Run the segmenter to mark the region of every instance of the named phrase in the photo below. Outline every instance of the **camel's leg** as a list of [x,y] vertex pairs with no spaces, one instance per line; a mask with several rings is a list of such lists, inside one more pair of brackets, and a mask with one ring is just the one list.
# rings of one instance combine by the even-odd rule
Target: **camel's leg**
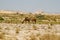
[[30,20],[27,20],[27,23],[30,23]]
[[31,21],[34,23],[32,24],[36,24],[36,20]]
[[33,21],[34,24],[36,24],[36,21]]
[[35,19],[35,23],[36,25],[36,21]]

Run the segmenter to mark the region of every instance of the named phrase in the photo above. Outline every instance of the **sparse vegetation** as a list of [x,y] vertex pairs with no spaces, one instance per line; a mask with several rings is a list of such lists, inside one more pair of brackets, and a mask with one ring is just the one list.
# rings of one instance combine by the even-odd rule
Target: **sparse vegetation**
[[[60,19],[60,15],[41,15],[41,14],[37,14],[37,15],[31,13],[30,14],[20,14],[17,12],[16,14],[0,14],[0,20],[1,22],[0,22],[0,40],[60,40],[60,29],[58,30],[58,26],[60,28],[60,25],[57,25],[57,24],[60,24],[60,21],[55,19]],[[31,23],[28,22],[28,23],[24,23],[22,24],[22,22],[24,20],[25,17],[31,17],[31,18],[33,17],[36,18],[36,23],[34,24],[32,21]],[[50,25],[49,24],[50,24]],[[56,25],[55,24],[56,24]],[[57,26],[56,25],[57,25]]]
[[0,22],[4,21],[4,20],[1,16],[0,18]]
[[[54,24],[60,24],[60,21],[58,21],[60,18],[60,15],[43,15],[39,14],[37,15],[33,15],[32,13],[30,14],[0,14],[1,18],[0,16],[0,20],[1,22],[6,23],[21,23],[24,18],[28,16],[29,18],[29,16],[32,17],[32,16],[36,17],[37,21],[36,23],[39,24],[48,24],[50,22]],[[2,20],[3,20],[4,21],[2,21]],[[57,20],[57,19],[58,19],[58,20]]]

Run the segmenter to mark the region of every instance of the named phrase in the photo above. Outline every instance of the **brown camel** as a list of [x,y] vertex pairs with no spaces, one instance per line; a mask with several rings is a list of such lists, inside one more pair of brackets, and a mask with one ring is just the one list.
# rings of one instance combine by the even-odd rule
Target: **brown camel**
[[25,18],[22,22],[22,23],[27,22],[28,22],[31,23],[29,22],[36,23],[36,18],[31,17],[29,18],[30,17],[25,17]]

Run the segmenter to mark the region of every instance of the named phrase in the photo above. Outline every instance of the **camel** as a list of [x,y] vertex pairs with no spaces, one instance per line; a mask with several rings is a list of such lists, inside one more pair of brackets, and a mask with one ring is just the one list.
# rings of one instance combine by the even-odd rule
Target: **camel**
[[36,23],[36,18],[30,17],[25,17],[25,18],[22,22],[22,23],[26,22],[30,23],[33,22],[31,23]]

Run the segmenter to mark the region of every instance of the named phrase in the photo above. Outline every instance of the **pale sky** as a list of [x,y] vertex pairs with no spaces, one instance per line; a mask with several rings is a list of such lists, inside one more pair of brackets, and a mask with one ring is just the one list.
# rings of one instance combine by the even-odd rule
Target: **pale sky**
[[0,10],[19,10],[24,11],[33,12],[37,10],[43,10],[47,12],[60,12],[60,0],[0,0]]

